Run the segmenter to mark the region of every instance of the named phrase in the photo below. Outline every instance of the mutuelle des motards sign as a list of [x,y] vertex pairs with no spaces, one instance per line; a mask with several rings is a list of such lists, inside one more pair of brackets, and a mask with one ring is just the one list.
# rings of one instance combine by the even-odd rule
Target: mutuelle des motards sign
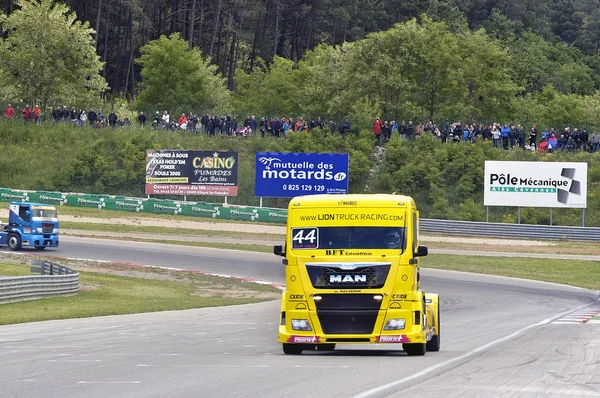
[[587,190],[587,163],[544,162],[485,161],[484,205],[489,206],[546,207],[581,208],[586,208]]
[[348,193],[349,155],[345,154],[299,153],[256,152],[255,197],[292,197],[301,195],[320,194],[343,194]]
[[146,194],[183,195],[237,196],[238,158],[238,152],[208,151],[153,150],[148,150],[146,161]]

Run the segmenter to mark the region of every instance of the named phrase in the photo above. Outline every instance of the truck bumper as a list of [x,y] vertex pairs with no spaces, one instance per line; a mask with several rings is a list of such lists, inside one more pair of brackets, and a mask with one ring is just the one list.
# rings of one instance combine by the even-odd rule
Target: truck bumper
[[59,247],[59,240],[58,235],[52,235],[40,234],[38,235],[22,235],[22,246],[37,247]]
[[308,332],[296,331],[290,331],[286,330],[285,326],[280,326],[279,330],[278,339],[278,343],[297,344],[389,344],[418,343],[427,343],[427,333],[424,331],[415,332],[399,331],[387,331],[383,334],[355,335],[350,335],[346,334],[340,335],[336,335],[316,334]]
[[[278,343],[297,344],[381,344],[427,343],[429,328],[412,322],[413,310],[403,311],[380,311],[371,333],[325,333],[320,323],[317,313],[313,311],[292,311],[285,312],[285,319],[281,319],[278,336]],[[406,323],[404,329],[392,330],[384,330],[387,319],[403,318]],[[292,320],[306,320],[310,325],[311,330],[292,330]]]

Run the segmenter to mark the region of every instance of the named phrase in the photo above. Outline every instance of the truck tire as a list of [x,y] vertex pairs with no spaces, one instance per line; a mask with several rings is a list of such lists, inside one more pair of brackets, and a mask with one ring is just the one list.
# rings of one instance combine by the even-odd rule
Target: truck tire
[[20,250],[21,248],[21,239],[19,234],[13,232],[9,234],[8,239],[8,246],[10,250],[15,251]]
[[426,347],[427,351],[429,351],[436,352],[440,350],[440,322],[441,316],[439,310],[439,301],[436,306],[437,317],[437,321],[435,324],[435,334],[430,341],[427,342]]
[[336,346],[336,344],[317,344],[316,347],[318,351],[334,351]]
[[302,354],[303,349],[303,345],[291,344],[283,343],[283,350],[284,354],[289,355],[298,355]]
[[408,356],[421,356],[425,355],[426,351],[426,344],[424,343],[406,343],[402,345],[405,352],[406,352]]

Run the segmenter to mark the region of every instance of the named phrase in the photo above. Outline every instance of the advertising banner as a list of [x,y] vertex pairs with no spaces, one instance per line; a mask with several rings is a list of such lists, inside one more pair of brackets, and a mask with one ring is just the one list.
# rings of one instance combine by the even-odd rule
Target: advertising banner
[[208,151],[153,150],[148,150],[146,160],[146,194],[181,195],[237,196],[238,158],[238,152]]
[[484,205],[491,206],[540,207],[567,208],[586,208],[587,192],[587,163],[555,162],[524,162],[502,161],[485,161]]
[[348,194],[349,160],[348,154],[295,153],[257,152],[256,157],[255,192],[256,197],[277,197],[281,198],[315,194]]

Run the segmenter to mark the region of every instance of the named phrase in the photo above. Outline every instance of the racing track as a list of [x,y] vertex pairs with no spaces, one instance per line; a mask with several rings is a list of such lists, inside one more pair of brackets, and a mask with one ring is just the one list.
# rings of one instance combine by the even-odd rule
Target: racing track
[[[369,397],[373,396],[472,397],[600,396],[600,349],[597,324],[552,324],[551,319],[585,305],[598,305],[596,292],[544,283],[423,269],[423,285],[426,290],[441,293],[442,351],[421,357],[406,357],[399,346],[344,346],[332,353],[308,352],[301,356],[284,356],[275,340],[279,308],[277,302],[231,307],[58,321],[0,327],[1,395],[11,397],[309,397]],[[201,248],[64,237],[59,250],[52,253],[60,256],[122,261],[199,270],[250,277],[283,283],[284,271],[279,258],[272,255]]]

